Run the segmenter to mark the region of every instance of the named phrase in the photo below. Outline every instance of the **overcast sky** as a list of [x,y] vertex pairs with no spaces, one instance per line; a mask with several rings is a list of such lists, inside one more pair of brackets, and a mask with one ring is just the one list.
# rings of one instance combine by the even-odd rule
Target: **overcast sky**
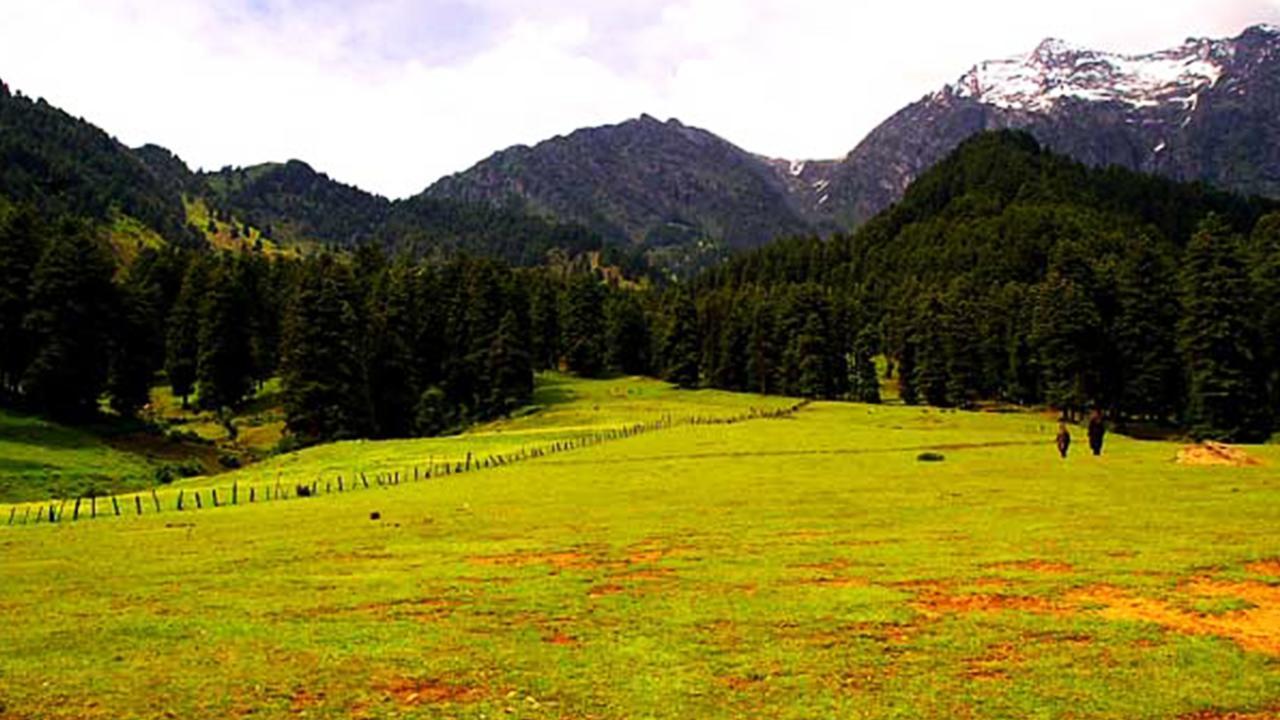
[[1142,52],[1179,44],[1188,36],[1228,37],[1257,22],[1280,24],[1280,0],[516,0],[0,0],[0,80],[86,118],[132,145],[153,142],[170,148],[196,168],[299,158],[345,182],[396,198],[418,192],[438,177],[466,168],[504,146],[534,142],[584,126],[618,122],[645,112],[707,128],[756,153],[796,159],[842,157],[875,125],[904,105],[956,78],[978,61],[1028,52],[1047,35],[1106,50]]

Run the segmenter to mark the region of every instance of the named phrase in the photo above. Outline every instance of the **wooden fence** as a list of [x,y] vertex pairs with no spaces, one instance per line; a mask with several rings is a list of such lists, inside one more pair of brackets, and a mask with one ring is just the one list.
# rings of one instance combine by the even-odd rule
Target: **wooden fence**
[[363,471],[316,478],[309,483],[283,482],[279,474],[274,482],[241,483],[237,480],[228,487],[180,488],[167,505],[155,488],[136,494],[82,497],[13,505],[8,508],[6,526],[49,524],[170,512],[182,513],[237,506],[393,487],[406,483],[437,480],[505,466],[672,428],[705,425],[730,425],[754,420],[787,418],[810,404],[804,400],[786,408],[772,409],[754,408],[743,414],[727,417],[693,416],[677,419],[670,416],[648,423],[639,423],[592,433],[510,453],[477,455],[468,451],[463,459],[436,462],[434,458],[422,465],[412,465],[401,470],[376,472],[370,475]]

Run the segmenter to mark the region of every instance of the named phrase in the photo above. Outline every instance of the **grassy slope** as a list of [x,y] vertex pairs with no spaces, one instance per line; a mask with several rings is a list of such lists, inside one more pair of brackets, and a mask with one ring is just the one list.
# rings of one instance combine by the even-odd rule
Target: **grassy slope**
[[120,492],[147,487],[153,482],[153,468],[143,457],[113,449],[100,438],[90,433],[36,418],[0,410],[0,502],[12,502],[50,496],[74,496],[91,490]]
[[[1052,453],[1052,427],[1034,417],[818,404],[787,420],[680,427],[485,472],[391,489],[207,512],[0,530],[0,717],[223,717],[256,708],[255,717],[877,717],[1067,717],[1168,718],[1209,708],[1257,710],[1280,704],[1280,580],[1252,562],[1280,555],[1279,448],[1257,449],[1269,465],[1251,469],[1185,468],[1171,463],[1175,446],[1113,438],[1101,460],[1077,454],[1064,464]],[[580,399],[487,432],[544,433],[710,404],[707,415],[750,402],[714,393],[690,395],[639,384],[630,397],[618,391],[629,383],[560,383],[551,389]],[[922,447],[946,453],[944,463],[917,463]],[[330,459],[295,460],[303,474],[323,469]],[[1203,634],[1203,618],[1218,618],[1217,635]]]

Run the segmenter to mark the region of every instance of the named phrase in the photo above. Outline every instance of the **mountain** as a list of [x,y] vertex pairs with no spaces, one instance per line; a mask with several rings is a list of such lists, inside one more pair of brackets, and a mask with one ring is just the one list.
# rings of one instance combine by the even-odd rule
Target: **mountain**
[[1145,55],[1121,55],[1080,48],[1050,38],[1026,56],[980,63],[949,85],[898,112],[873,131],[844,160],[814,176],[813,183],[821,183],[821,195],[810,193],[802,206],[811,217],[847,226],[859,224],[899,199],[909,184],[969,137],[984,130],[1025,129],[1048,148],[1094,166],[1116,165],[1185,181],[1200,181],[1241,193],[1280,197],[1280,29],[1264,25],[1251,27],[1232,40],[1190,39],[1178,47]]
[[297,244],[310,242],[339,247],[353,247],[372,240],[388,217],[392,203],[387,199],[336,181],[298,159],[282,163],[269,163],[243,168],[225,168],[220,171],[200,174],[200,180],[206,188],[213,207],[263,231],[265,235],[278,242]]
[[780,235],[807,231],[812,227],[795,205],[786,176],[769,161],[751,154],[707,131],[683,125],[677,120],[662,122],[647,115],[620,124],[581,130],[532,146],[516,146],[497,153],[470,169],[438,181],[425,192],[425,197],[482,203],[503,207],[525,207],[539,214],[583,224],[609,239],[655,247],[709,238],[722,241],[732,247],[755,247]]
[[70,214],[92,219],[108,226],[141,226],[174,244],[198,243],[198,235],[188,227],[180,192],[150,169],[147,163],[130,149],[100,129],[40,100],[34,100],[12,92],[0,81],[0,195],[15,201],[32,203],[47,215]]

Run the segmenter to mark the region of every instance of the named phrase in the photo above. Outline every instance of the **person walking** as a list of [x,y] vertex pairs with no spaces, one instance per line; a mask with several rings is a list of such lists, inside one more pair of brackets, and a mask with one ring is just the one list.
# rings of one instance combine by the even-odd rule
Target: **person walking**
[[1094,456],[1100,456],[1102,452],[1106,429],[1105,421],[1102,412],[1100,408],[1095,408],[1091,416],[1088,426],[1088,434],[1089,444]]
[[1065,420],[1060,420],[1058,433],[1056,437],[1056,445],[1062,459],[1066,459],[1068,454],[1071,442],[1071,435],[1067,427]]

